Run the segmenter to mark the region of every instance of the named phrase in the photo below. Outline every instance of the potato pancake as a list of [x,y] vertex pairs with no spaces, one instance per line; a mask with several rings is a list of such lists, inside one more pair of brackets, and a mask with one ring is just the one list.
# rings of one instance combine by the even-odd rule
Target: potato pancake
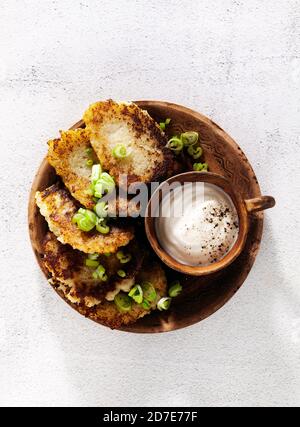
[[158,263],[154,262],[155,263],[148,263],[141,276],[138,275],[136,279],[138,284],[142,280],[151,282],[155,288],[157,293],[157,299],[153,302],[150,310],[146,310],[141,306],[133,302],[132,309],[128,312],[120,312],[114,302],[105,301],[102,303],[89,308],[86,304],[80,304],[69,295],[70,290],[68,286],[53,280],[50,282],[58,291],[63,297],[76,306],[78,311],[85,316],[113,329],[136,322],[140,318],[144,317],[146,315],[151,313],[151,310],[155,309],[159,299],[167,294],[167,280],[163,269]]
[[[61,138],[48,141],[49,148],[47,158],[50,164],[55,168],[56,172],[62,179],[65,185],[73,197],[77,200],[84,206],[89,209],[93,209],[95,202],[90,192],[91,178],[91,167],[87,165],[87,161],[93,159],[95,164],[99,162],[94,151],[91,147],[90,140],[88,133],[85,129],[79,129],[61,132]],[[139,216],[139,209],[132,205],[129,200],[117,196],[108,201],[108,214],[111,216],[135,217]],[[92,150],[88,155],[87,150]]]
[[[112,292],[117,289],[131,288],[134,284],[136,275],[140,271],[143,260],[143,251],[138,246],[136,242],[131,242],[126,248],[126,252],[132,254],[132,258],[125,268],[115,254],[99,256],[97,260],[103,266],[108,277],[107,281],[103,282],[93,277],[94,268],[86,266],[87,255],[82,252],[73,249],[68,245],[64,245],[57,240],[53,233],[48,232],[43,242],[44,262],[47,269],[51,274],[53,279],[69,287],[68,297],[72,302],[83,303],[88,307],[100,304],[104,299],[108,292]],[[121,269],[126,270],[126,278],[121,279],[116,272]]]
[[[98,160],[91,146],[88,132],[84,129],[78,129],[76,130],[71,130],[61,133],[61,138],[48,141],[49,148],[47,158],[49,162],[55,169],[57,173],[61,178],[73,197],[86,207],[92,209],[95,203],[90,192],[90,187],[91,167],[87,165],[87,161],[93,159],[97,164]],[[87,150],[92,151],[88,154]]]
[[77,212],[78,207],[75,201],[66,189],[60,187],[58,183],[43,191],[36,193],[36,201],[41,213],[45,218],[50,229],[61,243],[68,244],[73,248],[86,253],[96,253],[100,254],[107,253],[115,253],[120,247],[125,246],[134,238],[134,231],[132,227],[127,225],[122,226],[113,224],[111,225],[109,234],[105,235],[101,234],[97,231],[93,231],[88,233],[81,231],[72,221],[73,216]]
[[[152,181],[159,181],[162,177],[166,176],[173,162],[173,153],[166,147],[167,139],[157,123],[151,118],[147,112],[141,109],[136,104],[118,103],[111,100],[103,102],[99,102],[91,105],[84,115],[84,121],[90,136],[91,143],[102,165],[103,169],[107,171],[113,176],[120,187],[126,187],[125,183],[121,180],[120,175],[127,175],[127,185],[137,182],[149,183]],[[123,144],[130,153],[128,157],[121,159],[114,157],[113,150],[117,144]]]

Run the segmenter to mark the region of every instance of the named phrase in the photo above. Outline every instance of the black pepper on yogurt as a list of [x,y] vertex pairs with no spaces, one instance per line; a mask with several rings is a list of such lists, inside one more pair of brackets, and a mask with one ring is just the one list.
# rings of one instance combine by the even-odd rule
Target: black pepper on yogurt
[[[201,265],[206,266],[221,260],[230,251],[237,239],[239,231],[239,221],[236,209],[232,201],[226,193],[218,187],[212,184],[205,184],[205,188],[203,196],[200,200],[195,199],[194,194],[185,195],[185,202],[183,215],[178,217],[163,218],[157,218],[156,225],[156,230],[159,241],[166,251],[177,261],[187,265],[197,266]],[[173,198],[173,204],[177,203],[176,198]],[[170,204],[170,199],[165,201]]]

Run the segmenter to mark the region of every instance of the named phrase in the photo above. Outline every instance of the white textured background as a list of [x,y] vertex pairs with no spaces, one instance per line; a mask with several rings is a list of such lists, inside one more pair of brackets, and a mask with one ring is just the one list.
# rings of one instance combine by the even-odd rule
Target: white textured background
[[[0,142],[1,146],[0,181],[1,208],[0,331],[0,405],[7,405],[231,405],[300,405],[300,293],[299,226],[300,158],[299,153],[300,117],[300,0],[246,0],[182,0],[166,1],[130,0],[76,1],[0,0]],[[64,304],[49,287],[39,271],[30,247],[27,230],[27,198],[33,176],[46,151],[46,141],[79,119],[84,109],[93,101],[109,97],[124,99],[162,99],[184,104],[211,117],[233,136],[247,154],[255,169],[263,191],[276,197],[278,206],[266,214],[265,232],[261,250],[256,263],[245,285],[229,304],[210,319],[185,330],[158,336],[139,336],[110,331],[81,317]]]

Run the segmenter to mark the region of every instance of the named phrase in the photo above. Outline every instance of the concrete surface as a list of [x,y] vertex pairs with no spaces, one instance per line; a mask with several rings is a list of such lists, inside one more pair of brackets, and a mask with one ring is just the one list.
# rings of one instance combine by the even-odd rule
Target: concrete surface
[[[72,1],[2,0],[0,19],[0,114],[2,121],[0,132],[1,156],[0,181],[1,206],[0,335],[0,405],[126,405],[209,405],[291,406],[300,404],[300,309],[299,214],[300,166],[299,144],[300,126],[299,114],[300,88],[300,1],[247,0],[188,0],[160,1],[134,0]],[[277,208],[267,213],[264,238],[260,254],[246,284],[228,305],[208,320],[185,330],[158,336],[139,336],[110,331],[82,318],[61,301],[43,279],[31,251],[27,230],[27,202],[29,189],[35,172],[46,151],[46,140],[79,119],[86,106],[93,101],[108,97],[123,99],[153,98],[168,100],[190,106],[213,118],[237,140],[253,164],[263,191],[277,197]]]

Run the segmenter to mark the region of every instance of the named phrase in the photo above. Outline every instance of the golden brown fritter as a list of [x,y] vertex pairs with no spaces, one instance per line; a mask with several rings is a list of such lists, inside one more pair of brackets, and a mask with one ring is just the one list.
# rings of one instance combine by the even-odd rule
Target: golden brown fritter
[[[69,295],[69,289],[66,285],[53,281],[52,284],[62,295],[65,298],[70,302],[75,304],[79,312],[87,317],[113,329],[136,322],[140,318],[144,317],[146,315],[151,313],[151,310],[146,310],[136,303],[133,304],[131,311],[123,313],[119,311],[114,302],[105,301],[100,304],[90,308],[85,304],[78,304],[70,300]],[[157,299],[152,304],[152,309],[155,309],[159,299],[167,294],[167,280],[164,271],[160,265],[156,262],[148,264],[147,265],[141,276],[136,279],[138,284],[142,280],[151,282],[155,288],[157,293]]]
[[[158,125],[149,115],[147,112],[141,109],[136,104],[118,103],[110,100],[91,105],[84,115],[84,121],[90,134],[91,143],[104,169],[110,173],[115,179],[119,186],[126,187],[123,181],[121,182],[119,175],[127,174],[128,184],[138,182],[149,183],[152,181],[157,181],[161,178],[167,175],[168,170],[173,160],[173,155],[170,150],[166,148],[167,138]],[[113,148],[120,143],[124,145],[133,152],[126,159],[116,159],[112,153]]]
[[[114,303],[105,302],[99,306],[93,307],[95,308],[89,312],[89,317],[100,322],[105,325],[113,329],[125,325],[136,322],[140,318],[144,317],[146,315],[151,313],[151,310],[146,310],[138,304],[134,303],[131,310],[128,312],[120,312]],[[141,274],[137,276],[136,280],[137,284],[143,281],[148,281],[152,283],[157,292],[157,299],[152,303],[151,308],[152,310],[156,308],[156,305],[160,298],[166,295],[167,291],[167,281],[163,268],[157,263],[147,263],[144,268],[146,269]]]
[[[101,303],[109,292],[116,292],[127,287],[129,292],[135,281],[135,277],[141,268],[143,258],[143,254],[136,242],[130,243],[124,250],[132,255],[132,260],[126,266],[122,265],[114,253],[109,256],[99,255],[98,262],[103,266],[108,277],[108,280],[104,282],[93,278],[94,268],[87,267],[85,263],[87,255],[77,250],[72,249],[69,245],[64,245],[57,240],[53,233],[48,232],[43,242],[44,262],[47,269],[51,274],[54,280],[69,287],[69,291],[66,295],[69,300],[74,303],[84,303],[88,308]],[[122,279],[117,275],[117,271],[123,268],[126,272],[126,278]]]
[[[65,185],[70,192],[72,196],[88,209],[93,209],[95,203],[90,192],[91,167],[87,165],[87,160],[93,160],[95,164],[99,162],[94,151],[91,147],[89,135],[85,128],[63,132],[61,132],[61,138],[52,140],[48,142],[49,148],[47,157],[49,162],[55,169],[57,173],[62,179]],[[125,199],[117,196],[111,199],[108,204],[109,208],[108,212],[110,216],[135,217],[139,216],[139,209]],[[87,154],[87,149],[92,149],[91,154]]]
[[72,218],[78,209],[76,203],[67,190],[61,188],[56,184],[43,191],[36,193],[36,201],[41,213],[45,218],[48,224],[49,228],[56,236],[61,243],[70,245],[74,248],[86,253],[97,253],[101,254],[109,252],[114,253],[121,247],[127,245],[134,237],[134,232],[133,228],[129,226],[123,227],[112,224],[109,234],[105,235],[101,234],[97,231],[93,231],[88,233],[82,231],[72,222]]
[[[49,162],[55,169],[57,173],[62,179],[64,183],[74,198],[87,208],[93,208],[94,204],[90,190],[91,167],[87,165],[87,160],[93,160],[97,163],[97,158],[91,147],[88,132],[84,129],[78,129],[76,130],[71,130],[61,133],[60,139],[55,139],[48,142],[49,148],[47,157]],[[93,151],[88,155],[86,150],[90,148]]]

